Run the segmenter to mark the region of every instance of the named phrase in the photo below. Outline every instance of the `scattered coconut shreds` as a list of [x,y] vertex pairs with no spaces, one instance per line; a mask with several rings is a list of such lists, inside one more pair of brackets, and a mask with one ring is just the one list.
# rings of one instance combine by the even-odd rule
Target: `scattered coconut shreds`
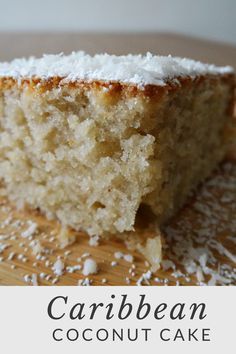
[[30,246],[32,249],[33,254],[36,255],[42,252],[43,250],[43,248],[39,240],[34,240],[30,242]]
[[[173,225],[166,227],[166,234],[167,244],[172,245],[167,251],[169,257],[177,263],[181,265],[184,270],[180,276],[186,282],[190,281],[189,274],[193,275],[197,278],[199,285],[227,285],[236,283],[236,274],[235,270],[236,258],[232,251],[232,246],[230,250],[217,239],[216,235],[226,234],[235,235],[236,231],[236,201],[236,164],[229,163],[225,163],[220,172],[213,178],[206,182],[196,196],[192,206],[186,210],[181,220],[177,220]],[[221,263],[216,259],[217,254],[223,257]],[[191,221],[194,217],[194,229]],[[171,274],[176,277],[177,271]],[[227,272],[225,267],[227,261]]]
[[71,266],[67,266],[66,269],[68,273],[73,273],[77,271],[82,269],[82,267],[79,263],[78,265]]
[[70,255],[72,253],[70,252],[72,251],[68,250],[64,252],[64,256],[66,257]]
[[117,259],[122,259],[124,255],[122,252],[118,252],[118,251],[114,253],[114,257]]
[[219,254],[224,255],[229,258],[232,262],[236,264],[236,255],[234,255],[221,244],[215,240],[212,240],[210,243],[210,245],[211,247],[216,249]]
[[[119,251],[114,252],[115,261],[108,257],[109,261],[105,259],[101,262],[107,264],[108,274],[111,267],[122,267],[122,272],[125,272],[121,285],[173,285],[177,286],[182,285],[196,284],[200,286],[225,285],[236,285],[236,186],[236,164],[225,163],[214,177],[208,180],[198,191],[197,195],[191,197],[189,205],[163,230],[164,234],[163,238],[164,260],[160,263],[160,252],[161,238],[158,233],[141,247],[147,260],[136,262],[131,254]],[[43,284],[56,285],[60,284],[64,277],[72,273],[71,277],[82,286],[93,285],[93,279],[88,278],[88,275],[96,274],[98,270],[97,263],[88,252],[84,252],[80,257],[76,257],[76,251],[71,252],[71,249],[61,250],[61,245],[57,245],[58,233],[57,229],[50,230],[48,226],[43,230],[35,221],[19,219],[15,217],[13,208],[5,202],[0,200],[0,257],[1,267],[7,264],[9,269],[16,272],[29,285],[39,285]],[[74,233],[62,227],[60,232],[60,237],[64,243],[64,247],[72,242],[75,238]],[[31,262],[34,270],[31,274],[24,274],[24,263]],[[93,247],[98,245],[99,237],[95,235],[89,239],[89,245]],[[107,284],[106,273],[101,273],[101,279],[97,280],[101,286]],[[78,281],[75,277],[85,277]],[[124,262],[130,263],[129,268]],[[131,246],[129,250],[135,250]]]
[[38,283],[38,278],[37,273],[36,275],[35,273],[31,275],[29,274],[24,275],[24,281],[28,284],[33,284],[31,285],[36,286],[40,285]]
[[20,262],[26,263],[27,261],[27,257],[23,254],[21,253],[17,255],[17,260],[22,261]]
[[54,285],[58,282],[59,279],[57,277],[53,279],[51,283]]
[[0,235],[0,241],[3,241],[8,239],[10,237],[6,235]]
[[134,262],[133,261],[133,256],[130,254],[125,254],[124,256],[124,260],[130,263]]
[[8,244],[0,243],[0,254],[6,249],[10,247],[10,245]]
[[33,287],[34,286],[38,286],[38,283],[37,274],[32,274],[32,278],[31,279]]
[[127,262],[128,262],[132,263],[133,261],[133,255],[129,254],[125,254],[122,252],[117,251],[117,252],[114,253],[114,257],[117,259],[123,259]]
[[29,274],[25,274],[27,275],[24,275],[24,280],[27,284],[28,283],[31,281],[31,278]]
[[28,228],[21,233],[21,236],[24,238],[28,238],[32,236],[36,233],[38,226],[35,222],[29,221],[28,222]]
[[151,267],[151,271],[153,272],[157,271],[160,267],[160,263],[162,259],[162,250],[161,235],[159,230],[158,229],[158,233],[155,237],[147,239],[144,246],[142,245],[138,245],[138,249],[140,253],[144,255],[144,256],[148,261],[145,261],[145,266],[149,268],[149,261],[150,263]]
[[152,276],[152,273],[149,269],[147,272],[142,274],[140,278],[138,280],[136,284],[136,285],[140,286],[144,284],[143,283],[146,285],[150,285],[149,279],[150,280]]
[[91,274],[96,274],[98,271],[98,267],[96,261],[90,258],[89,258],[84,261],[84,262],[82,274],[85,276],[87,276]]
[[51,263],[49,260],[46,260],[45,265],[45,267],[50,267]]
[[86,279],[80,279],[78,282],[78,286],[90,286],[92,284],[92,280],[88,278],[84,278]]
[[7,258],[9,261],[13,260],[14,256],[15,258],[16,253],[15,252],[11,252],[8,256]]
[[196,272],[196,276],[199,283],[202,283],[204,280],[204,275],[202,269],[199,267],[198,267]]
[[52,268],[55,275],[60,276],[63,274],[64,266],[64,264],[61,259],[57,259],[53,266],[53,268]]
[[87,253],[83,253],[81,257],[81,259],[83,259],[89,257],[90,257],[90,253],[86,252]]
[[127,285],[131,284],[130,283],[130,279],[131,278],[127,277],[125,279]]

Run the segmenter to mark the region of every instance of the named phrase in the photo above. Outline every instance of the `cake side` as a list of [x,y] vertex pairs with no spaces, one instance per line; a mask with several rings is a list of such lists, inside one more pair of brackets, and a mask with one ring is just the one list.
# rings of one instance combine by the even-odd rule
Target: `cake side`
[[147,204],[155,214],[160,224],[168,220],[183,203],[191,189],[207,176],[223,157],[227,148],[226,137],[228,129],[231,123],[234,77],[231,73],[223,75],[208,75],[189,78],[179,77],[165,82],[164,86],[146,85],[141,88],[136,85],[95,81],[91,82],[82,81],[68,82],[58,77],[47,79],[32,78],[17,80],[13,78],[0,78],[0,177],[3,182],[3,192],[20,207],[27,203],[34,208],[39,208],[50,218],[57,218],[66,226],[84,230],[90,234],[114,233],[133,230],[137,211],[142,203]]
[[[147,195],[144,202],[150,205],[151,209],[157,216],[160,224],[167,221],[170,217],[174,215],[184,203],[190,192],[195,190],[200,182],[209,177],[212,172],[223,159],[235,138],[233,132],[235,128],[235,121],[233,117],[235,80],[234,76],[209,76],[195,78],[193,81],[189,80],[184,81],[180,88],[171,92],[170,95],[162,107],[162,113],[158,112],[159,122],[162,115],[164,124],[160,124],[154,134],[157,142],[155,148],[155,159],[162,161],[162,174],[161,185],[157,183],[157,188],[151,194]],[[164,123],[168,119],[168,124]]]
[[[148,134],[155,122],[155,106],[159,104],[156,100],[152,102],[150,96],[155,93],[148,90],[148,95],[134,87],[115,84],[83,83],[59,85],[56,80],[44,82],[30,80],[19,83],[11,79],[1,79],[1,121],[0,176],[3,180],[6,194],[21,207],[26,203],[35,208],[39,207],[49,217],[56,217],[64,224],[78,229],[82,228],[91,234],[132,230],[136,212],[143,196],[153,190],[153,178],[158,168],[154,162],[154,136]],[[148,110],[150,115],[146,116]]]

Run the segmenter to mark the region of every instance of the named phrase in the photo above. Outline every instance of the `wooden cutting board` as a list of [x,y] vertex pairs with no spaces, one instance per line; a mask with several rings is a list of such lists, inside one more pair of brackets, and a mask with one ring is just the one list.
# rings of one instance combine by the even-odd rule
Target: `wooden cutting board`
[[[226,275],[231,280],[231,284],[236,284],[235,265],[236,244],[236,162],[228,162],[200,189],[195,197],[191,197],[185,207],[163,231],[165,240],[164,258],[169,258],[155,274],[150,275],[149,271],[150,267],[142,255],[135,251],[128,250],[122,241],[113,238],[109,240],[100,240],[97,247],[90,246],[86,235],[69,230],[69,234],[78,241],[62,250],[58,241],[58,236],[61,232],[60,225],[54,221],[49,221],[37,211],[17,211],[14,206],[5,199],[0,199],[0,285],[25,285],[35,283],[42,285],[77,285],[80,280],[85,281],[80,268],[86,258],[92,258],[97,262],[99,270],[96,275],[89,276],[89,281],[93,285],[133,285],[138,282],[144,285],[190,285],[202,283],[215,284],[214,276],[207,274],[203,274],[200,265],[197,270],[198,279],[188,263],[192,257],[191,253],[195,247],[200,253],[207,249],[211,269]],[[142,52],[151,51],[155,53],[179,55],[216,63],[221,65],[230,64],[236,67],[236,47],[168,34],[146,34],[120,35],[98,34],[6,34],[0,34],[0,60],[8,60],[18,56],[33,54],[40,55],[45,52],[57,52],[84,49],[91,53],[107,51],[113,53]],[[59,256],[64,267],[62,276],[56,276],[53,266]],[[146,237],[147,231],[147,220],[144,220],[144,226],[137,226],[136,237]],[[133,263],[123,259],[118,259],[114,256],[117,251],[133,256]],[[40,255],[33,255],[32,242],[37,242],[42,251]],[[30,237],[23,237],[22,233],[30,228],[35,229]],[[148,237],[154,237],[156,232],[150,229]]]

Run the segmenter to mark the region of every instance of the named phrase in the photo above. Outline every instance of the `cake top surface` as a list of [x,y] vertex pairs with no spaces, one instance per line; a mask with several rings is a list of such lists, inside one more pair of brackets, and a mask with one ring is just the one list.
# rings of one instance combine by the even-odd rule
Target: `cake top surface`
[[119,82],[144,86],[149,84],[156,85],[165,85],[166,80],[173,79],[182,76],[188,76],[193,77],[206,74],[226,74],[234,71],[231,66],[218,67],[212,64],[206,64],[190,59],[168,56],[160,56],[149,53],[145,55],[130,55],[119,56],[104,54],[99,54],[91,56],[81,51],[77,52],[73,52],[69,55],[60,54],[54,55],[45,55],[40,58],[31,57],[27,59],[23,58],[7,62],[0,63],[0,77],[12,77],[19,80],[34,77],[42,79],[48,79],[54,77],[59,77],[64,78],[65,82],[73,82],[81,80],[92,81]]

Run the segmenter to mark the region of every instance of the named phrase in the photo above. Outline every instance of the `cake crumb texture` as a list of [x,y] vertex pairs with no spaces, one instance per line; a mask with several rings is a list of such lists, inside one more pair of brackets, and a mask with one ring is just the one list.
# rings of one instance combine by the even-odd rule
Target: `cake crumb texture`
[[[68,58],[61,56],[48,56],[39,60],[33,59],[0,64],[0,165],[1,191],[0,200],[0,283],[6,285],[55,285],[200,285],[236,285],[236,219],[236,184],[235,143],[235,122],[232,118],[234,79],[230,68],[215,68],[184,59],[182,68],[178,59],[134,56],[114,58],[100,57],[101,65],[84,55],[84,65],[77,62],[79,56],[74,54]],[[216,167],[224,157],[229,145],[231,149],[228,160]],[[103,239],[107,233],[114,233],[116,238]],[[44,212],[48,218],[57,219],[62,223],[46,219],[40,211]],[[80,228],[91,234],[90,240]]]
[[[180,77],[162,86],[153,86],[146,91],[130,84],[95,82],[66,82],[62,80],[49,81],[31,79],[17,80],[10,69],[14,67],[23,76],[22,61],[19,70],[17,64],[0,64],[0,75],[4,74],[3,66],[13,78],[0,78],[0,177],[2,181],[2,193],[8,196],[20,209],[26,205],[40,209],[49,219],[58,218],[66,231],[68,226],[78,230],[84,230],[90,235],[100,235],[135,230],[136,213],[144,203],[156,217],[160,225],[164,223],[183,205],[189,192],[208,176],[225,155],[232,122],[232,107],[234,79],[232,74],[211,74],[185,78]],[[35,62],[32,58],[25,66],[25,75],[29,75]]]

